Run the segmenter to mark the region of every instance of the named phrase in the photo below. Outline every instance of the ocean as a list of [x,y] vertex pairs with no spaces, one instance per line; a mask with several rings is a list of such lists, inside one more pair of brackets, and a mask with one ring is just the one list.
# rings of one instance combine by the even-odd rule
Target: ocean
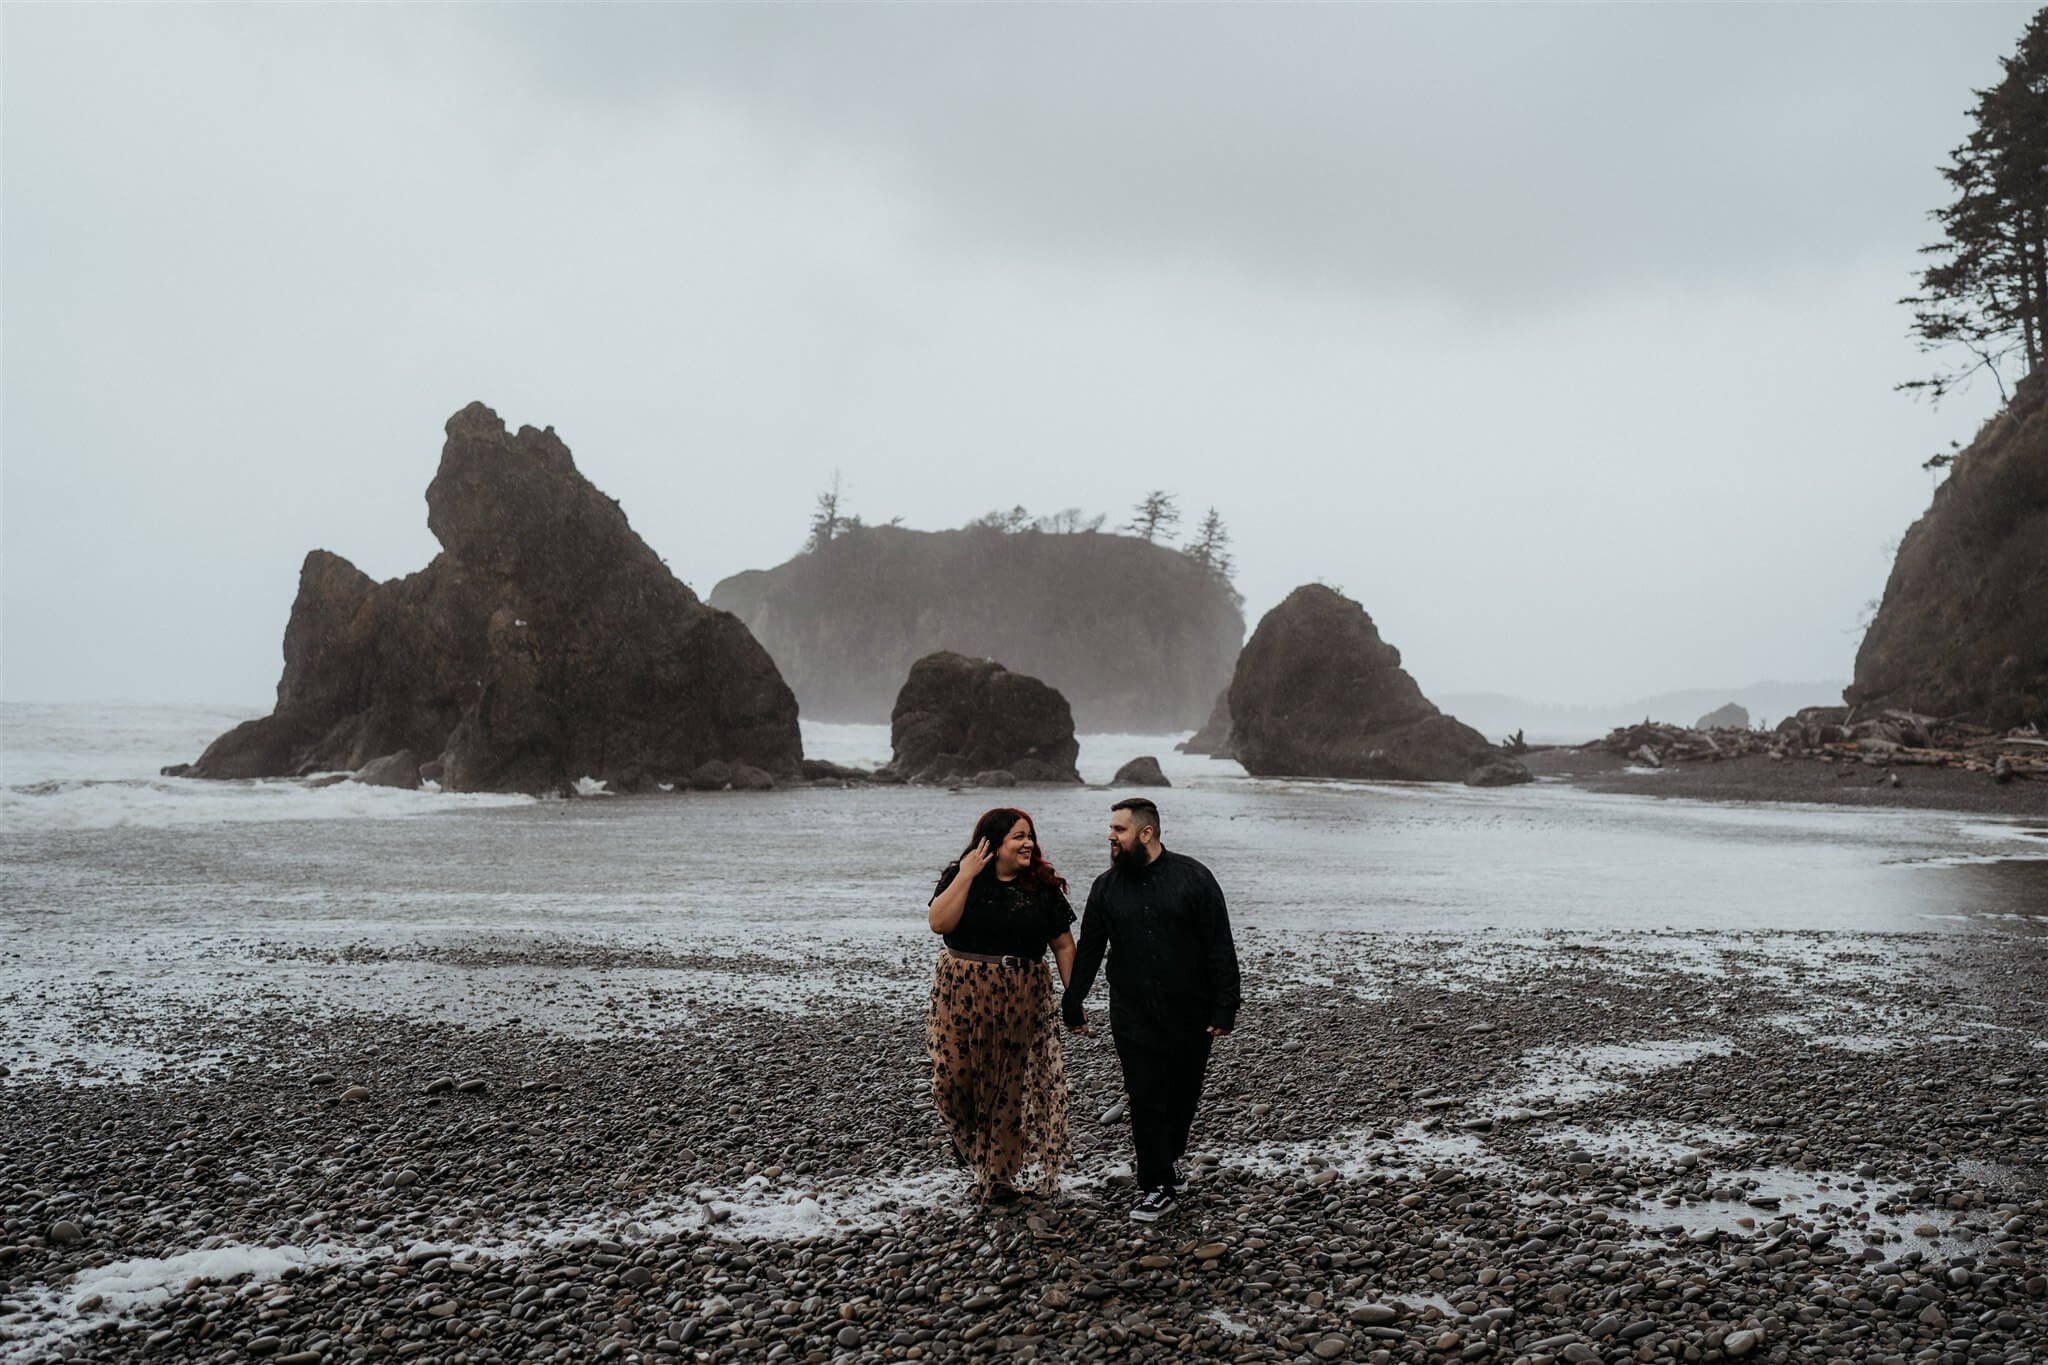
[[[1226,889],[1239,935],[1271,944],[1397,934],[1458,959],[1549,936],[2042,934],[2048,931],[2048,832],[2039,823],[1932,812],[1708,803],[1588,793],[1557,782],[1485,791],[1452,786],[1250,779],[1237,764],[1175,753],[1176,736],[1085,735],[1079,766],[1089,786],[1001,791],[890,787],[532,799],[264,781],[214,782],[159,777],[253,707],[7,704],[0,714],[0,1006],[17,1074],[59,1064],[121,1076],[163,1060],[95,1037],[94,1012],[65,1006],[120,991],[129,1007],[256,1009],[283,998],[463,1021],[519,1016],[558,1028],[594,1027],[570,1005],[534,1020],[528,967],[454,978],[434,967],[351,967],[348,954],[405,945],[431,953],[477,942],[615,951],[622,944],[732,956],[825,954],[909,962],[931,951],[923,911],[932,881],[988,805],[1016,803],[1033,812],[1047,856],[1073,881],[1076,905],[1106,859],[1107,781],[1127,758],[1155,754],[1174,786],[1159,793],[1168,845],[1208,862]],[[886,726],[804,725],[807,755],[875,765],[889,757]],[[714,963],[695,983],[715,995],[759,990],[748,972],[722,978]]]

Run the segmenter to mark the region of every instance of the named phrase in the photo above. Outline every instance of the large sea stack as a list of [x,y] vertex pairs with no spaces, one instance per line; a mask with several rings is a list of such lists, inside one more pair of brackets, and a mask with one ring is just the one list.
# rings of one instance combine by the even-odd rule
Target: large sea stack
[[1162,733],[1198,726],[1228,679],[1245,630],[1239,602],[1229,584],[1179,551],[1134,537],[1102,533],[1007,532],[991,526],[932,533],[880,525],[855,528],[773,569],[748,571],[720,581],[708,600],[740,616],[768,650],[813,720],[880,722],[890,716],[897,690],[913,662],[935,651],[996,657],[1060,690],[1083,729]]
[[1383,640],[1362,606],[1321,584],[1297,588],[1261,621],[1240,657],[1229,694],[1234,757],[1254,776],[1304,776],[1431,781],[1466,781],[1480,786],[1529,781],[1529,773],[1471,728],[1440,712],[1402,668],[1399,650]]
[[2017,386],[2011,402],[1956,459],[1927,511],[1902,538],[1880,607],[1858,650],[1853,681],[1843,697],[1860,712],[1892,709],[2004,728],[2048,723],[2048,373],[2035,373]]
[[284,641],[285,664],[273,715],[236,727],[209,746],[189,775],[218,778],[274,777],[359,767],[406,749],[437,768],[440,784],[450,790],[559,791],[586,775],[628,790],[643,783],[680,781],[711,759],[794,776],[801,758],[796,701],[768,656],[737,618],[704,605],[632,530],[619,506],[582,477],[555,431],[523,427],[513,437],[493,411],[478,402],[449,419],[439,470],[427,490],[428,526],[444,548],[423,571],[379,585],[339,556],[316,549],[305,560]]
[[964,780],[1000,773],[1021,781],[1080,783],[1076,765],[1079,750],[1071,708],[1060,692],[1037,679],[1008,669],[996,661],[940,651],[917,661],[899,691],[891,717],[892,771],[906,780],[930,782]]

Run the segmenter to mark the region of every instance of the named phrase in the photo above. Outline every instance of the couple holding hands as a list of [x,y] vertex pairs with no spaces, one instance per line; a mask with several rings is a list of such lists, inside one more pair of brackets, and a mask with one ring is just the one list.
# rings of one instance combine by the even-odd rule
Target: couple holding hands
[[1018,1198],[1017,1178],[1028,1165],[1037,1167],[1037,1191],[1054,1195],[1068,1152],[1066,1084],[1045,954],[1051,951],[1065,989],[1059,1008],[1067,1029],[1091,1034],[1082,1005],[1107,955],[1111,1030],[1122,1068],[1141,1194],[1130,1216],[1154,1222],[1176,1206],[1177,1163],[1185,1150],[1213,1041],[1231,1032],[1241,997],[1239,971],[1223,893],[1204,864],[1162,847],[1158,806],[1142,797],[1115,802],[1109,825],[1111,864],[1090,887],[1076,944],[1066,882],[1045,858],[1030,816],[1014,808],[991,809],[978,820],[967,850],[941,874],[928,906],[928,923],[946,942],[935,971],[925,1042],[933,1066],[932,1095],[960,1161],[974,1170],[976,1194],[995,1203]]

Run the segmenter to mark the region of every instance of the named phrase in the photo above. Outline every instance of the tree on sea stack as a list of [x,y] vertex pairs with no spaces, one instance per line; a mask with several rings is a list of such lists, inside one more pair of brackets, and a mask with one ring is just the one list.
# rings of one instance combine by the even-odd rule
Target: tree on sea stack
[[[1941,226],[1944,239],[1921,249],[1936,260],[1923,272],[1918,293],[1900,301],[1914,307],[1911,331],[1923,352],[1964,352],[1960,365],[1898,387],[1924,391],[1935,401],[1985,371],[2009,399],[2001,368],[2018,359],[2024,375],[2037,369],[2048,349],[2048,8],[2030,20],[2014,55],[2001,59],[2006,74],[1995,86],[1977,93],[1972,133],[1941,173],[1957,193],[1954,201],[1930,214]],[[1929,465],[1949,464],[1951,456],[1936,456]]]
[[841,508],[843,491],[841,473],[835,470],[827,487],[818,494],[805,546],[805,552],[813,552],[832,541],[846,530],[856,527],[860,524],[859,518],[842,515]]
[[1179,526],[1180,516],[1175,496],[1163,490],[1153,490],[1144,496],[1134,509],[1132,520],[1122,528],[1149,542],[1171,532]]
[[1189,558],[1219,579],[1227,583],[1232,579],[1234,572],[1234,560],[1229,551],[1230,536],[1216,508],[1211,506],[1195,535],[1182,550]]

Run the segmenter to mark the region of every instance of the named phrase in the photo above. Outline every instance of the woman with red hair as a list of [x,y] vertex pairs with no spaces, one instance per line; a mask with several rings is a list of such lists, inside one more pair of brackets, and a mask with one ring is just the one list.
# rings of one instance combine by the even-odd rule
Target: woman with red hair
[[974,1170],[975,1193],[986,1202],[1015,1200],[1019,1173],[1036,1165],[1038,1191],[1054,1195],[1068,1151],[1065,1077],[1046,951],[1055,955],[1063,985],[1072,972],[1075,949],[1066,883],[1043,857],[1030,816],[1015,808],[997,808],[979,818],[964,854],[943,870],[928,906],[928,924],[946,942],[935,970],[925,1042],[933,1065],[932,1096],[950,1134],[956,1158]]

